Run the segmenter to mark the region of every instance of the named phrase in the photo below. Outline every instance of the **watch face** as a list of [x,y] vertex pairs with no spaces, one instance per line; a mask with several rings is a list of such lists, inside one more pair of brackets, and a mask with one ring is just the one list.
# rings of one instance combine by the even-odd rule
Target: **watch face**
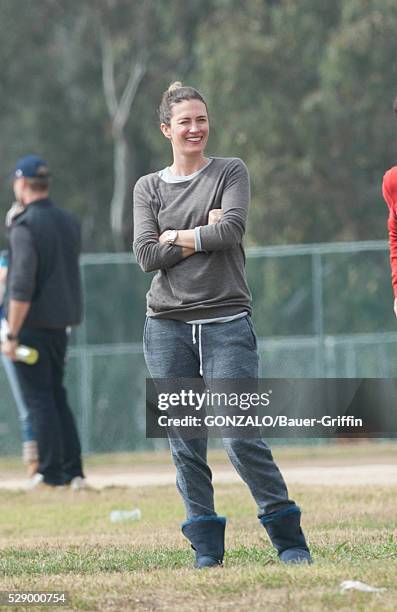
[[175,230],[169,230],[167,234],[167,240],[169,243],[173,243],[176,239],[177,235],[177,231]]

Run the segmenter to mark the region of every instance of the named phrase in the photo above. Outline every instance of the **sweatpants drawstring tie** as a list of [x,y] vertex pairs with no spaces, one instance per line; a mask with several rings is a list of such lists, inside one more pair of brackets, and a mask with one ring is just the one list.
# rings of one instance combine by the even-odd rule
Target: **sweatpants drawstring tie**
[[[199,349],[200,371],[200,375],[203,376],[203,365],[202,344],[202,325],[198,323],[198,327]],[[193,344],[196,344],[196,324],[192,324],[192,338]]]

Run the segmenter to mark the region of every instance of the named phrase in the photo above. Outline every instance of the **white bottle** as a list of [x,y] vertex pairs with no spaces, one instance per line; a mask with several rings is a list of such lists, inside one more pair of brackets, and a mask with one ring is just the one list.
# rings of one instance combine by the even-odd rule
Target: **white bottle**
[[15,350],[15,353],[18,361],[23,362],[29,365],[34,365],[38,361],[39,355],[38,351],[36,349],[22,345],[18,345]]
[[127,521],[133,521],[140,520],[142,516],[140,509],[136,508],[130,511],[121,510],[117,510],[111,511],[110,516],[110,522],[115,523]]

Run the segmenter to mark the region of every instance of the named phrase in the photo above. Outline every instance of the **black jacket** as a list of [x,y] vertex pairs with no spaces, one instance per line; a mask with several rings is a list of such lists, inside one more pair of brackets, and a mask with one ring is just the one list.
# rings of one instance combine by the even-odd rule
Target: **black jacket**
[[31,301],[31,307],[24,322],[23,327],[60,328],[80,324],[82,317],[82,295],[79,262],[81,246],[80,226],[73,215],[57,207],[48,199],[42,199],[29,204],[21,215],[15,218],[10,228],[9,240],[10,244],[6,307],[7,312],[9,298],[21,301]]

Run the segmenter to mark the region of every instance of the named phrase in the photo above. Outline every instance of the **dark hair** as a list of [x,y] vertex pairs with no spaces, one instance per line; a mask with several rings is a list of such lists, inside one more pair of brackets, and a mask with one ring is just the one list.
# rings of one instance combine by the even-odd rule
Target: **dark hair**
[[172,83],[169,87],[163,94],[159,109],[159,114],[160,122],[169,125],[172,117],[172,106],[183,101],[195,99],[195,100],[199,100],[204,103],[207,109],[207,104],[199,92],[195,88],[188,86],[183,86],[181,82],[177,81]]
[[39,177],[27,177],[26,179],[31,190],[31,191],[41,193],[39,192],[44,192],[49,190],[49,176],[41,177],[37,176]]

